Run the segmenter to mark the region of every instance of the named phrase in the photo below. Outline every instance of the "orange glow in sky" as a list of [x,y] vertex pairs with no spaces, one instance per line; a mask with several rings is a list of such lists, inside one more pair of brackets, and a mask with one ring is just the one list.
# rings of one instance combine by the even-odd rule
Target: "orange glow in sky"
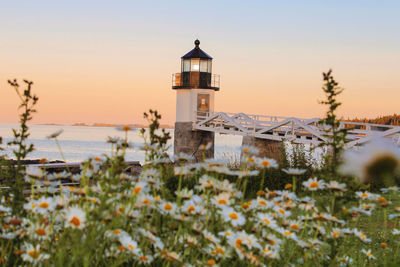
[[[221,76],[221,90],[216,92],[215,111],[242,112],[253,114],[305,117],[321,117],[326,109],[317,102],[324,98],[322,91],[322,73],[332,67],[334,76],[345,90],[339,99],[344,103],[339,110],[343,117],[371,117],[399,113],[400,85],[400,38],[399,34],[400,18],[396,13],[397,2],[367,4],[345,1],[330,3],[311,1],[306,5],[294,4],[290,7],[275,3],[238,3],[230,5],[205,1],[204,5],[213,6],[212,10],[206,7],[197,7],[193,4],[153,2],[149,3],[136,2],[115,4],[107,1],[100,1],[82,5],[80,1],[66,1],[62,4],[45,1],[34,4],[27,0],[21,4],[11,3],[0,11],[0,123],[14,123],[18,121],[18,99],[6,79],[28,79],[34,81],[33,91],[39,96],[38,112],[34,117],[33,123],[140,123],[144,122],[142,114],[150,108],[158,110],[163,116],[162,123],[173,124],[175,120],[175,91],[171,89],[171,74],[180,71],[180,57],[192,49],[194,38],[200,38],[200,47],[213,57],[213,72]],[[204,15],[194,19],[193,12]]]

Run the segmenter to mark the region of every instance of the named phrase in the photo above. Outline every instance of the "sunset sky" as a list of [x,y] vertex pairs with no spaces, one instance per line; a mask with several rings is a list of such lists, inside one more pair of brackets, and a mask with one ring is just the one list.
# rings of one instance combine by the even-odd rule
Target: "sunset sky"
[[39,97],[38,111],[33,122],[40,123],[143,123],[142,113],[150,108],[159,110],[163,116],[163,123],[173,124],[175,120],[175,91],[171,89],[171,74],[180,71],[180,57],[193,48],[193,42],[197,37],[201,42],[200,47],[213,57],[213,73],[221,75],[221,90],[216,93],[215,107],[216,111],[243,112],[254,114],[305,117],[322,117],[326,108],[317,103],[324,98],[321,88],[323,72],[332,67],[335,77],[345,89],[340,99],[343,103],[339,114],[345,117],[373,117],[400,112],[400,1],[370,0],[302,1],[183,1],[99,1],[10,0],[1,2],[0,11],[0,123],[15,123],[18,119],[18,98],[7,83],[7,79],[28,79],[34,81],[34,91]]

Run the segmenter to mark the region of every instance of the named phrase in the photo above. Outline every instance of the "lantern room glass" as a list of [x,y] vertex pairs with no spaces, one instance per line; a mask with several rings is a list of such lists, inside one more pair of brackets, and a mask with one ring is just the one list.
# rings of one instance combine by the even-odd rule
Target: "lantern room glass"
[[194,71],[198,72],[200,69],[200,59],[198,58],[192,58],[190,62],[191,67],[190,71]]
[[182,62],[182,72],[189,72],[190,70],[190,59],[183,59]]

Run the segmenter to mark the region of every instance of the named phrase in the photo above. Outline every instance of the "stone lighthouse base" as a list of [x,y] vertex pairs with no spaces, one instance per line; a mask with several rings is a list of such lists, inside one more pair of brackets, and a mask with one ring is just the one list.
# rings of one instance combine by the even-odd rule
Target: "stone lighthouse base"
[[[284,144],[283,142],[265,139],[256,138],[252,136],[243,136],[242,142],[242,146],[250,146],[256,148],[259,152],[258,157],[265,157],[274,159],[278,162],[281,162],[283,158],[284,148]],[[242,159],[242,154],[241,157]]]
[[[214,142],[215,136],[214,132],[210,132],[204,131],[193,130],[192,126],[192,122],[175,122],[174,139],[174,155],[178,155],[182,153],[195,157],[195,161],[202,161],[203,157],[208,158],[214,158]],[[206,145],[208,149],[202,151]]]

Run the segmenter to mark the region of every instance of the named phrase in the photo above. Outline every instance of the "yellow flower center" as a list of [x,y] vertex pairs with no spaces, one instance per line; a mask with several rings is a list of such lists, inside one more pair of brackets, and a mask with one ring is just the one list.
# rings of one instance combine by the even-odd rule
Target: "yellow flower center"
[[216,251],[216,253],[220,254],[224,254],[224,250],[220,247],[217,247],[215,251]]
[[298,230],[300,228],[298,224],[294,224],[290,226],[292,227],[291,228],[295,230]]
[[138,259],[141,261],[148,261],[148,258],[146,256],[142,256]]
[[332,233],[332,237],[335,238],[339,237],[340,235],[341,234],[337,232],[333,232],[335,233]]
[[46,234],[46,233],[44,229],[43,228],[39,228],[35,230],[35,233],[41,236],[47,235]]
[[311,182],[310,184],[310,188],[317,188],[319,185],[319,183],[317,182]]
[[286,236],[292,236],[292,233],[289,231],[285,231],[284,234]]
[[234,220],[237,220],[239,217],[237,213],[233,212],[229,214],[229,217]]
[[113,233],[116,235],[118,235],[122,232],[118,229],[116,229],[116,231],[115,229]]
[[134,190],[135,195],[136,194],[140,193],[140,192],[142,189],[142,187],[138,186],[140,187],[135,187]]
[[267,202],[263,200],[259,200],[258,203],[263,206],[266,206],[267,204]]
[[191,205],[192,206],[189,206],[187,210],[189,214],[190,213],[195,211],[195,207]]
[[173,208],[173,206],[171,204],[167,203],[164,205],[164,209],[167,210],[172,210]]
[[261,220],[267,224],[270,224],[271,223],[270,220],[266,219],[268,218],[264,218]]
[[126,249],[124,246],[120,245],[119,247],[118,245],[118,250],[122,251]]
[[260,163],[265,167],[268,167],[270,164],[270,162],[265,160]]
[[74,225],[75,227],[79,227],[81,223],[79,218],[75,216],[70,220],[70,223]]
[[225,199],[219,199],[218,202],[218,204],[222,205],[226,205],[227,204],[227,200]]
[[266,248],[267,249],[262,250],[265,252],[263,253],[267,253],[271,251],[271,250]]
[[39,256],[39,252],[35,250],[30,250],[28,253],[28,255],[32,258],[37,259]]
[[143,203],[145,204],[149,204],[152,202],[147,198],[143,200]]
[[135,248],[135,246],[131,245],[133,244],[128,244],[128,247],[132,252]]
[[360,196],[367,198],[368,196],[368,194],[366,193],[362,193],[362,195]]
[[48,203],[44,201],[40,203],[39,206],[40,208],[44,208],[45,209],[49,207],[49,203]]
[[208,260],[206,265],[208,266],[212,266],[216,265],[216,264],[215,260],[211,259],[209,260]]

